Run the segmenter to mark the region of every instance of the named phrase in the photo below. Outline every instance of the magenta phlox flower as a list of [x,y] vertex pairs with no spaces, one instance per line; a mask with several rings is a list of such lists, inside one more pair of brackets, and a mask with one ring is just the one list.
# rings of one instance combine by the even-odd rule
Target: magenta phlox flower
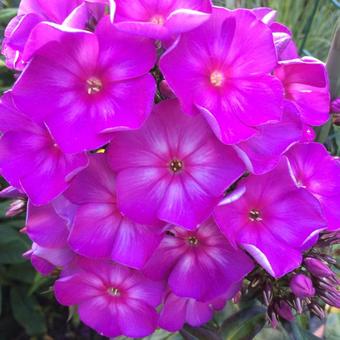
[[208,20],[212,10],[212,5],[210,0],[174,0],[170,1],[166,0],[136,0],[132,2],[128,0],[116,0],[116,9],[114,21],[117,28],[126,32],[140,35],[160,40],[166,40],[177,36],[178,34],[189,31],[199,26],[207,20]]
[[330,103],[330,97],[329,82],[326,67],[322,62],[314,58],[308,57],[303,57],[305,58],[284,61],[280,62],[279,67],[275,70],[275,74],[283,83],[285,90],[285,97],[295,103],[299,109],[302,121],[308,125],[317,126],[324,124],[329,119]]
[[140,223],[149,224],[157,224],[160,220],[190,229],[196,229],[197,225],[207,219],[227,188],[243,174],[245,167],[232,148],[224,145],[217,140],[202,116],[198,115],[193,117],[183,113],[177,100],[167,100],[155,106],[154,111],[144,126],[137,131],[116,132],[108,151],[108,161],[112,168],[117,174],[116,186],[118,207],[125,215]]
[[272,171],[266,174],[258,176],[250,175],[238,184],[244,188],[243,195],[239,195],[238,199],[227,199],[221,202],[214,212],[216,223],[232,244],[240,246],[253,256],[260,265],[272,276],[278,278],[286,274],[300,265],[302,260],[302,248],[305,243],[327,226],[319,202],[305,189],[297,187],[291,176],[286,159],[282,159],[279,165]]
[[[74,207],[72,211],[67,206],[71,204],[63,197],[61,197],[47,205],[35,207],[29,200],[28,204],[25,231],[33,242],[37,243],[40,246],[50,248],[54,248],[67,247],[67,239],[69,235],[70,224],[75,213]],[[61,216],[58,213],[58,209],[56,205],[60,204],[64,207],[64,215],[68,208],[69,210],[67,215]]]
[[[65,198],[61,197],[46,206],[37,207],[28,202],[28,206],[26,224],[24,230],[33,242],[32,248],[24,254],[25,258],[30,259],[35,269],[43,275],[49,275],[55,268],[59,268],[70,265],[75,259],[75,254],[68,248],[67,240],[69,233],[69,224],[73,217],[74,213],[72,206]],[[59,216],[57,210],[63,206],[63,217]]]
[[316,136],[316,134],[313,128],[313,127],[310,126],[306,124],[303,124],[303,133],[302,137],[301,142],[313,142],[315,140]]
[[[8,67],[21,70],[29,59],[25,58],[24,53],[28,41],[37,37],[41,39],[41,35],[44,35],[41,29],[41,23],[46,22],[62,24],[68,27],[81,28],[85,28],[89,20],[101,17],[99,11],[104,12],[104,4],[93,3],[97,1],[70,0],[22,0],[18,10],[18,15],[11,20],[5,31],[5,38],[2,47],[2,52],[5,56]],[[45,34],[44,40],[48,41],[49,37]]]
[[251,11],[241,9],[233,11],[221,8],[215,9],[209,20],[198,28],[188,33],[182,34],[175,44],[161,57],[160,67],[168,83],[181,102],[184,112],[190,114],[200,111],[208,121],[216,135],[225,144],[235,144],[246,140],[257,133],[257,127],[266,123],[279,121],[282,117],[283,101],[283,90],[280,81],[270,74],[277,64],[277,59],[271,31],[266,25],[259,21]]
[[40,205],[48,203],[58,196],[67,189],[70,179],[89,164],[86,153],[70,154],[65,154],[60,148],[51,135],[49,130],[44,123],[33,122],[28,115],[24,114],[17,109],[13,102],[11,93],[9,92],[1,98],[0,105],[0,130],[3,134],[0,138],[0,172],[12,186],[24,191],[31,200],[33,204]]
[[297,186],[304,188],[316,197],[320,203],[327,221],[329,230],[338,230],[340,227],[340,199],[339,195],[340,185],[340,165],[337,159],[333,158],[322,144],[316,143],[306,143],[294,145],[288,152],[287,156],[289,160],[290,166],[294,175]]
[[122,215],[117,206],[116,199],[116,192],[115,175],[107,165],[105,155],[101,154],[90,155],[90,164],[88,168],[74,178],[69,189],[65,194],[68,199],[77,206],[77,208],[68,241],[71,248],[78,254],[94,258],[107,258],[130,267],[140,269],[149,258],[157,247],[162,238],[161,229],[137,223]]
[[300,120],[299,113],[296,107],[291,103],[285,102],[284,110],[282,120],[276,123],[271,123],[265,124],[257,128],[258,132],[257,134],[249,139],[234,146],[239,155],[247,165],[249,171],[255,174],[262,174],[271,170],[279,163],[282,155],[291,145],[300,141],[305,135],[309,136],[307,132],[303,130],[303,126]]
[[[185,297],[180,297],[169,291],[166,295],[162,310],[161,309],[159,320],[159,326],[164,329],[170,332],[175,332],[181,330],[186,323],[193,327],[199,327],[211,320],[215,311],[218,311],[223,309],[227,300],[232,297],[235,289],[230,294],[224,295],[213,300],[205,302],[198,301],[194,299]],[[235,285],[235,287],[239,288],[240,284]]]
[[156,57],[155,49],[151,40],[135,36],[131,37],[116,30],[109,22],[109,17],[104,17],[94,33],[82,31],[64,32],[58,41],[50,42],[39,50],[21,75],[14,87],[13,95],[18,106],[25,112],[37,119],[44,119],[57,143],[65,151],[71,153],[98,148],[111,140],[113,131],[139,128],[149,115],[153,102],[155,87],[154,78],[148,73],[155,63]]
[[48,248],[42,247],[33,242],[31,249],[23,254],[24,258],[30,261],[35,270],[45,277],[53,273],[56,268],[62,266],[66,264],[70,261],[71,257],[68,248]]
[[324,304],[340,306],[334,258],[326,251],[340,238],[340,158],[334,155],[330,136],[324,144],[318,143],[321,126],[333,119],[334,131],[340,123],[340,98],[332,98],[326,65],[313,57],[300,57],[291,29],[277,21],[277,11],[267,7],[227,9],[210,0],[16,0],[17,14],[4,30],[1,52],[11,75],[2,86],[13,85],[0,96],[0,201],[4,203],[4,218],[19,220],[26,213],[26,221],[19,231],[29,242],[23,256],[49,283],[56,302],[70,310],[89,332],[105,338],[147,339],[168,332],[218,339],[228,321],[224,309],[229,300],[242,309],[244,302],[256,299],[265,306],[267,321],[275,328],[282,322],[294,322],[296,315],[306,311],[322,318]]
[[201,301],[206,302],[234,290],[236,284],[242,280],[253,268],[253,263],[249,257],[241,250],[232,248],[227,240],[218,229],[213,220],[210,219],[194,231],[189,231],[179,227],[170,227],[162,241],[159,247],[144,268],[144,273],[149,277],[155,280],[160,280],[167,279],[169,287],[174,294],[183,297],[189,297]]
[[57,280],[54,287],[54,291],[57,299],[61,304],[69,306],[74,305],[78,305],[78,311],[81,321],[97,331],[101,335],[109,337],[113,337],[123,335],[134,338],[148,336],[156,329],[158,321],[158,316],[155,309],[160,303],[162,298],[164,287],[164,283],[152,281],[144,277],[140,272],[111,262],[102,261],[84,260],[80,262],[78,269],[72,275],[63,277]]
[[273,34],[274,43],[276,48],[277,54],[279,60],[286,60],[298,58],[298,53],[296,45],[292,37],[292,33],[290,29],[286,26],[282,24],[275,21],[277,15],[277,11],[270,8],[260,7],[252,10],[259,20],[268,25],[271,30]]

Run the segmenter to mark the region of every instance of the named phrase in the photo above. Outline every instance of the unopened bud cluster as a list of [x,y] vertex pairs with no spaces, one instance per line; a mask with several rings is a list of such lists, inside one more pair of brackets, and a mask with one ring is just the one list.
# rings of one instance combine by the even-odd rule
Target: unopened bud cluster
[[304,258],[301,266],[292,272],[279,279],[275,279],[266,273],[261,267],[257,267],[252,273],[248,275],[248,283],[242,292],[242,299],[251,299],[256,298],[267,307],[267,316],[268,320],[273,327],[277,326],[279,320],[293,321],[296,314],[300,314],[308,311],[315,315],[321,319],[325,317],[325,306],[328,305],[340,308],[340,292],[338,288],[340,283],[334,271],[337,266],[336,259],[327,254],[331,252],[331,246],[340,243],[339,233],[331,233],[327,232],[321,234],[318,242],[309,250],[304,254]]

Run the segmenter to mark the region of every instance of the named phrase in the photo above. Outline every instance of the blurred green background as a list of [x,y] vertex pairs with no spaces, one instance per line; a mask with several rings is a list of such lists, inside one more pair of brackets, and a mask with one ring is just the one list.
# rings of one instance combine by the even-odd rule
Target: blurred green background
[[[28,262],[23,259],[21,254],[30,248],[30,242],[19,230],[24,226],[25,222],[23,214],[13,218],[6,217],[6,211],[13,202],[0,200],[0,340],[33,339],[51,340],[78,339],[103,339],[81,324],[75,315],[70,319],[68,309],[57,305],[51,292],[51,285],[54,278],[45,278],[36,273]],[[250,8],[261,6],[275,8],[278,12],[278,20],[288,26],[292,31],[301,55],[310,55],[325,61],[329,50],[331,39],[340,21],[340,1],[334,0],[216,0],[214,4],[231,8],[245,7]],[[329,340],[340,340],[340,314],[331,309],[325,324],[316,323],[311,325],[313,331],[320,327],[325,327],[325,338]],[[8,22],[15,14],[19,1],[13,0],[0,0],[0,39],[2,39],[4,30]],[[213,340],[213,334],[195,334],[185,331],[182,335],[177,334],[173,335],[158,331],[152,338],[153,340],[162,339],[202,339]],[[340,129],[334,126],[328,129],[323,141],[332,152],[339,155],[340,145]],[[250,338],[253,333],[244,333],[246,329],[255,330],[259,319],[255,319],[247,325],[241,322],[236,326],[235,332],[224,338],[238,340]],[[13,73],[6,68],[2,57],[0,63],[0,93],[11,87],[15,77]],[[282,329],[273,330],[267,327],[257,334],[256,339],[290,339],[287,333]],[[230,304],[222,315],[217,315],[216,319],[223,319],[235,311],[235,306]],[[300,332],[294,335],[296,339],[314,339]],[[297,321],[300,325],[306,321],[301,317]],[[0,179],[0,183],[2,187],[6,185],[4,181]]]

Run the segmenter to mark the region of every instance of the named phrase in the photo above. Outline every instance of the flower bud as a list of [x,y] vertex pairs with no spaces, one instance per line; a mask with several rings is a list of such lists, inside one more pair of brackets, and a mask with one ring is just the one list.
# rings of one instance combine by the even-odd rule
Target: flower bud
[[340,115],[339,113],[335,113],[334,115],[333,113],[333,124],[339,126],[340,124]]
[[340,308],[340,293],[336,291],[326,291],[321,294],[320,295],[321,299],[328,304],[337,308]]
[[175,98],[175,96],[172,90],[167,82],[168,81],[162,80],[160,84],[160,91],[163,97],[168,99]]
[[267,317],[272,327],[273,328],[275,329],[278,325],[278,321],[277,316],[274,310],[270,307],[267,312]]
[[278,315],[284,319],[288,321],[293,321],[295,318],[290,307],[287,302],[281,300],[279,303],[275,304],[275,309]]
[[294,306],[298,314],[301,314],[303,311],[302,303],[300,298],[296,297],[294,301]]
[[25,203],[23,200],[19,199],[14,201],[10,204],[10,205],[6,212],[6,217],[13,217],[18,215],[25,211]]
[[319,260],[311,257],[307,257],[304,261],[306,267],[311,274],[317,277],[326,277],[333,276],[334,274],[332,271],[326,264]]
[[299,297],[300,298],[311,297],[315,295],[315,289],[313,286],[311,279],[307,276],[303,274],[298,274],[293,277],[290,282],[290,287],[295,296]]
[[332,257],[328,255],[323,255],[323,257],[324,261],[325,261],[331,264],[335,264],[337,263],[336,259],[335,259]]
[[340,113],[340,97],[335,99],[331,102],[331,112],[338,113]]
[[310,311],[314,314],[320,319],[324,319],[325,317],[325,313],[324,311],[319,305],[315,304],[311,304],[308,306]]
[[17,189],[12,186],[8,186],[0,191],[0,198],[25,198],[25,195],[22,193]]
[[272,289],[271,284],[267,282],[265,285],[263,292],[264,301],[267,306],[269,306],[271,303],[273,297],[273,293]]
[[235,295],[232,300],[234,304],[238,304],[240,301],[242,297],[242,292],[240,291],[238,291]]

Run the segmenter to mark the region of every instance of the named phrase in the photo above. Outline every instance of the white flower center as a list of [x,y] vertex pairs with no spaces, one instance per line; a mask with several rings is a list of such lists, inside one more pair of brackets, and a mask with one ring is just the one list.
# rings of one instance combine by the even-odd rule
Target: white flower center
[[118,297],[122,294],[121,293],[119,289],[114,287],[110,287],[108,290],[108,292],[111,296]]
[[210,82],[213,86],[217,87],[221,87],[223,84],[225,80],[225,77],[223,73],[219,71],[216,70],[212,72],[210,76]]

